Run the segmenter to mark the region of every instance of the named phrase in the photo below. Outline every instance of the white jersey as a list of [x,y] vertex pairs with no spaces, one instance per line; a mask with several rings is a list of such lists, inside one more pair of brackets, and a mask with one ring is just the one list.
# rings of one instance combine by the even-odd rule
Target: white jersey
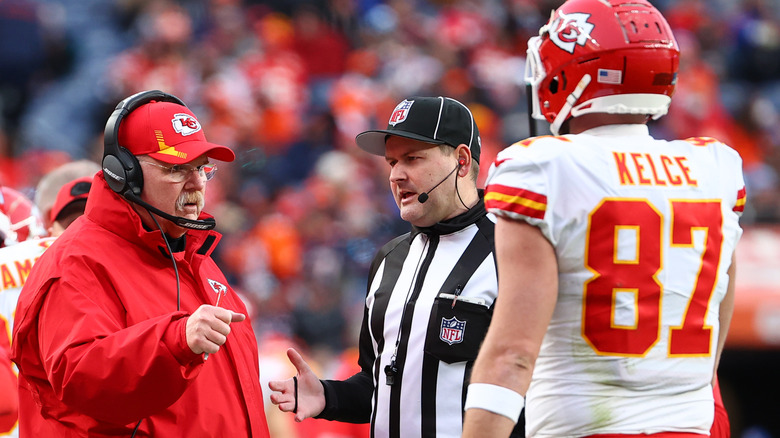
[[559,272],[558,301],[541,348],[527,395],[526,426],[527,436],[585,436],[595,434],[633,434],[672,431],[708,434],[713,418],[712,376],[719,329],[719,305],[727,291],[728,269],[742,230],[737,222],[746,202],[741,159],[736,151],[714,139],[704,138],[670,141],[652,139],[645,125],[617,125],[595,128],[578,135],[530,138],[500,152],[488,175],[485,203],[491,213],[536,225],[555,248]]
[[[12,334],[14,316],[17,302],[23,286],[34,264],[55,239],[51,237],[26,241],[6,247],[0,249],[0,326],[4,328],[2,336],[6,336],[8,340],[2,340],[6,345],[10,345]],[[16,426],[11,432],[6,434],[0,433],[1,437],[18,437],[18,430]]]

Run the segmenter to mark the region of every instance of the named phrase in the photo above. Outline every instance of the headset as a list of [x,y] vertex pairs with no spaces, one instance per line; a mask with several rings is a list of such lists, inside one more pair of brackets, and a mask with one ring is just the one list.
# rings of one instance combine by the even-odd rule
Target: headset
[[102,163],[103,170],[108,184],[112,190],[126,197],[126,192],[132,192],[135,196],[140,196],[143,186],[143,175],[140,169],[140,164],[136,157],[125,148],[119,145],[118,137],[119,129],[122,119],[139,107],[153,101],[175,103],[186,107],[185,103],[177,97],[158,90],[151,90],[137,93],[124,99],[118,104],[106,123],[104,134],[104,153]]
[[187,107],[185,103],[176,96],[157,90],[150,90],[137,93],[126,98],[119,103],[107,121],[104,132],[104,153],[102,163],[102,167],[105,179],[111,189],[129,201],[140,205],[150,211],[182,227],[192,229],[209,230],[214,228],[216,224],[213,218],[202,220],[193,220],[168,214],[147,203],[140,198],[144,182],[139,160],[128,150],[119,144],[118,135],[122,119],[139,107],[152,101],[161,102],[170,102]]

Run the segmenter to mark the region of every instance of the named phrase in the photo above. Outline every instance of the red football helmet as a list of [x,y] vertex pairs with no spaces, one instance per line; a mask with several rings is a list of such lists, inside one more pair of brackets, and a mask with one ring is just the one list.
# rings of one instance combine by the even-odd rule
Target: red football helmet
[[0,188],[0,247],[5,247],[11,245],[30,239],[37,238],[43,236],[45,232],[38,208],[26,197],[17,190],[4,186]]
[[532,91],[532,118],[550,121],[553,134],[558,135],[561,125],[570,118],[589,113],[645,114],[657,119],[667,113],[676,82],[679,62],[679,49],[667,21],[655,7],[645,0],[568,0],[552,14],[549,22],[540,29],[540,36],[532,37],[528,43],[525,79]]

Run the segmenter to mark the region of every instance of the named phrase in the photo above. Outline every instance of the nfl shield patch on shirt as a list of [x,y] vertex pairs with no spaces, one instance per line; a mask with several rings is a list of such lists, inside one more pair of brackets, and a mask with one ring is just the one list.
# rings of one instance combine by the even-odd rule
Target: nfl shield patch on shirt
[[455,317],[447,319],[442,317],[440,332],[440,339],[445,342],[451,345],[463,342],[465,329],[466,321],[460,321]]

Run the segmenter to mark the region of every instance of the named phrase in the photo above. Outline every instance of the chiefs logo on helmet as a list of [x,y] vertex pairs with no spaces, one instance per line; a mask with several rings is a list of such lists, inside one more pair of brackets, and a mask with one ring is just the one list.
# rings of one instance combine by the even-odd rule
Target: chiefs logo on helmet
[[576,45],[584,46],[589,38],[591,33],[595,26],[591,23],[587,21],[591,14],[579,13],[572,13],[570,14],[562,14],[549,24],[547,31],[552,42],[557,46],[569,53],[573,53]]

